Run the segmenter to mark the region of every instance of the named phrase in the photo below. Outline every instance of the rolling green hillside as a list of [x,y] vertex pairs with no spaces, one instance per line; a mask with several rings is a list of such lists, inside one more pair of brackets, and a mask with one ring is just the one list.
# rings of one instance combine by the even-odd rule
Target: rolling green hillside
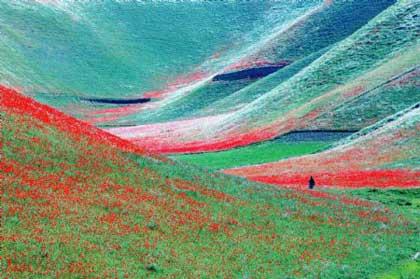
[[[322,0],[310,0],[303,3],[286,3],[267,1],[262,3],[254,2],[185,1],[181,4],[169,1],[81,1],[52,1],[0,0],[0,83],[22,88],[25,92],[51,105],[65,109],[66,105],[94,109],[96,104],[81,103],[78,97],[131,97],[140,96],[150,91],[161,90],[180,79],[188,80],[220,69],[243,48],[247,48],[265,34],[267,26],[275,26],[301,14]],[[273,9],[281,9],[283,13],[273,13]],[[73,115],[78,112],[69,110]]]
[[[237,109],[228,113],[190,119],[183,121],[171,121],[162,123],[115,129],[109,131],[156,153],[186,153],[218,151],[243,146],[262,141],[296,130],[303,130],[321,127],[344,129],[359,129],[418,102],[419,96],[415,85],[399,92],[398,86],[392,85],[400,78],[416,69],[419,63],[419,43],[418,38],[419,26],[416,22],[416,17],[419,12],[420,6],[417,1],[399,1],[385,10],[351,35],[336,44],[303,69],[278,85],[247,104],[237,108],[237,103],[231,103]],[[348,113],[340,120],[330,119],[329,113],[344,107],[350,111],[354,105],[355,114]],[[379,98],[387,108],[381,112],[371,115]],[[357,114],[357,110],[366,111],[366,115],[357,118],[358,126],[350,125]],[[135,118],[142,117],[143,112],[138,112],[128,124],[135,124]],[[359,97],[363,102],[363,107],[357,101]],[[393,105],[397,99],[396,94],[399,94],[397,104]],[[342,121],[334,125],[333,121]],[[280,75],[281,71],[273,75]],[[394,90],[394,94],[387,91]],[[350,117],[348,122],[345,116]],[[384,98],[380,96],[382,91]]]
[[224,171],[233,175],[244,176],[251,180],[284,186],[303,187],[310,176],[315,177],[320,187],[334,187],[357,188],[371,187],[388,188],[396,187],[409,188],[418,188],[420,184],[419,160],[420,140],[419,124],[420,120],[420,103],[376,123],[336,143],[334,147],[318,153],[265,164],[235,168]]
[[353,129],[357,130],[373,124],[388,116],[403,110],[420,100],[419,81],[419,67],[410,69],[405,73],[396,76],[384,83],[370,89],[360,96],[338,106],[333,110],[318,117],[308,127],[322,129]]
[[[296,19],[275,36],[271,35],[270,39],[259,47],[245,55],[245,59],[252,61],[265,60],[273,62],[288,60],[293,64],[280,70],[276,73],[262,80],[254,85],[254,80],[223,82],[210,81],[189,93],[166,103],[161,107],[140,113],[123,119],[120,123],[141,124],[168,121],[204,114],[199,111],[205,109],[212,114],[220,113],[227,109],[232,110],[237,109],[239,104],[245,104],[250,103],[258,97],[274,88],[301,70],[323,54],[325,50],[349,36],[367,23],[380,12],[395,2],[387,0],[381,1],[358,1],[334,1],[334,5],[324,5]],[[354,14],[359,15],[354,18]]]
[[368,279],[391,278],[418,279],[420,272],[420,22],[420,0],[266,0],[250,1],[160,0],[142,1],[98,0],[84,1],[62,0],[0,0],[0,278],[277,278]]
[[219,174],[212,174],[194,167],[144,157],[125,152],[111,143],[115,140],[105,133],[20,95],[2,86],[0,92],[1,102],[3,153],[0,168],[2,192],[2,212],[0,270],[3,275],[14,278],[69,277],[112,277],[145,278],[178,277],[195,278],[199,277],[262,278],[280,276],[298,278],[317,277],[328,278],[351,277],[370,277],[398,269],[400,265],[406,265],[418,247],[418,223],[414,223],[400,212],[395,213],[380,203],[361,200],[342,195],[333,195],[318,191],[298,191],[274,188]]

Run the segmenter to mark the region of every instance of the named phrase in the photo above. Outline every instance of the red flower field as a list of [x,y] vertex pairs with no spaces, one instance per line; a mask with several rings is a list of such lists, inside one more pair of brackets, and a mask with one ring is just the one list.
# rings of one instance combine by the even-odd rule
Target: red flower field
[[[258,277],[270,277],[278,275],[304,277],[320,274],[329,278],[340,276],[342,266],[352,267],[341,272],[350,276],[380,273],[405,263],[418,243],[415,236],[418,228],[412,220],[377,202],[367,201],[341,194],[310,191],[281,190],[190,167],[186,173],[185,167],[171,161],[142,157],[143,152],[128,143],[21,95],[13,90],[2,87],[0,92],[1,100],[3,154],[0,168],[2,196],[2,213],[0,270],[4,276],[13,278],[44,277],[78,277],[101,278],[115,277],[138,278],[146,277],[187,278],[224,276],[231,277],[258,271]],[[244,271],[244,258],[250,270]],[[361,254],[365,255],[363,260],[354,260]],[[379,249],[393,251],[384,255]],[[380,258],[379,264],[373,260]],[[381,241],[376,240],[379,233]]]

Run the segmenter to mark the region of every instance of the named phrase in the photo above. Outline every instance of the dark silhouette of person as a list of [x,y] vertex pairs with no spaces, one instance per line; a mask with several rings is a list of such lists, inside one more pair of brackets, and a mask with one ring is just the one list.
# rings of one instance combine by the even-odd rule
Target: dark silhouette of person
[[315,181],[313,177],[311,176],[309,180],[309,189],[313,189],[315,186]]

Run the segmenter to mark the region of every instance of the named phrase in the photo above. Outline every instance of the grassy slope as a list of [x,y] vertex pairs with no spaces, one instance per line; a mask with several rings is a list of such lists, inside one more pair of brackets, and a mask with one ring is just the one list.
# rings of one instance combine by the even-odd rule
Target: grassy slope
[[288,184],[300,187],[305,184],[308,176],[313,175],[321,186],[364,187],[374,186],[379,187],[391,187],[395,186],[408,187],[420,187],[418,164],[418,151],[420,147],[419,127],[420,115],[420,105],[416,105],[383,120],[352,135],[337,143],[334,148],[312,155],[308,155],[277,162],[228,170],[225,171],[231,174],[244,176],[253,180],[282,185]]
[[[416,35],[418,28],[414,22],[419,6],[417,2],[408,0],[399,2],[389,8],[348,38],[340,43],[304,70],[251,104],[238,115],[243,117],[250,121],[254,121],[258,125],[299,108],[303,108],[301,112],[302,117],[313,111],[319,113],[331,108],[346,100],[350,100],[367,90],[374,88],[399,74],[403,73],[417,65],[418,41]],[[265,117],[260,117],[257,111],[265,110]],[[362,86],[361,93],[354,90],[358,86]]]
[[[215,114],[234,109],[239,104],[243,105],[252,102],[256,98],[269,91],[301,70],[324,53],[326,49],[350,35],[361,27],[383,10],[396,1],[390,0],[382,0],[372,3],[368,0],[356,1],[346,1],[338,0],[331,6],[323,8],[291,27],[286,29],[257,50],[253,50],[244,57],[250,61],[256,60],[263,60],[275,62],[283,60],[293,61],[293,65],[286,67],[275,74],[273,78],[268,77],[254,85],[253,81],[219,83],[209,82],[181,98],[149,112],[145,111],[125,118],[118,123],[142,124],[167,121],[199,115]],[[224,92],[219,92],[222,86]],[[200,111],[206,107],[206,112]],[[358,17],[354,18],[356,12]]]
[[[419,245],[417,235],[418,225],[401,215],[395,214],[382,205],[314,192],[299,192],[277,189],[218,174],[206,173],[194,167],[186,167],[126,153],[108,143],[93,139],[88,127],[76,133],[65,128],[79,123],[40,105],[37,109],[26,110],[21,106],[30,100],[2,88],[1,94],[3,154],[0,167],[2,179],[2,232],[0,268],[4,276],[16,278],[41,278],[46,276],[75,277],[118,277],[139,278],[146,277],[176,277],[185,276],[191,278],[242,277],[264,278],[276,276],[288,277],[361,278],[379,274],[409,259]],[[21,105],[16,108],[3,98],[10,96]]]
[[[115,97],[128,96],[140,96],[146,91],[163,89],[167,83],[194,70],[217,52],[236,44],[236,41],[256,25],[263,24],[265,14],[274,4],[243,3],[231,4],[216,2],[198,2],[187,1],[180,5],[166,2],[152,3],[140,3],[140,1],[77,1],[70,4],[65,1],[44,1],[53,3],[45,4],[40,1],[13,0],[0,0],[0,11],[0,82],[25,88],[26,93],[34,94],[51,105],[61,107],[68,103],[78,104],[77,96]],[[53,98],[57,95],[63,96],[65,100]]]
[[[208,107],[208,111],[225,111],[228,107],[232,108],[232,104],[238,105],[252,102],[255,98],[260,96],[269,91],[297,73],[323,54],[330,48],[353,33],[364,25],[380,12],[396,1],[364,1],[334,1],[334,4],[325,9],[324,8],[293,28],[277,37],[270,47],[263,49],[257,55],[273,61],[284,59],[295,61],[292,65],[275,74],[277,78],[268,78],[263,82],[249,86],[243,90],[221,100],[217,103]],[[278,81],[275,85],[271,85],[273,81]],[[354,17],[355,13],[359,17]]]
[[[398,189],[385,190],[375,189],[362,189],[358,190],[348,190],[344,191],[334,190],[330,191],[335,194],[340,193],[344,193],[367,200],[379,202],[385,205],[395,212],[399,212],[407,216],[416,223],[420,224],[420,216],[418,212],[420,209],[420,189],[412,189],[408,190]],[[407,260],[399,265],[383,273],[377,275],[372,277],[376,279],[384,279],[417,278],[420,273],[420,261]]]
[[[133,141],[151,150],[168,153],[218,151],[265,140],[290,131],[308,126],[313,119],[365,94],[385,84],[394,78],[418,66],[418,52],[419,42],[417,36],[419,26],[415,24],[420,5],[415,0],[398,1],[349,37],[337,44],[323,55],[297,74],[252,102],[227,117],[214,118],[201,125],[204,119],[197,119],[196,124],[172,129],[177,123],[167,125],[141,126],[135,129],[138,136],[131,134],[131,128],[121,129],[115,132],[122,137],[130,136]],[[409,105],[413,101],[409,98],[403,100],[404,106]],[[375,97],[368,100],[375,103]]]
[[384,84],[380,85],[376,88],[370,90],[356,98],[342,104],[330,111],[321,115],[309,123],[307,127],[311,129],[349,129],[356,130],[361,129],[391,115],[403,110],[420,101],[420,93],[418,89],[419,83],[419,67],[409,70],[400,76],[394,77]]
[[220,99],[216,102],[208,104],[205,108],[194,112],[194,116],[200,116],[213,115],[219,113],[223,113],[241,108],[243,106],[251,102],[277,86],[291,77],[307,66],[326,52],[329,48],[325,48],[321,50],[296,61],[292,64],[284,68],[279,71],[261,79],[240,90],[237,91],[230,95]]
[[[112,123],[135,125],[168,121],[190,117],[202,109],[221,99],[228,97],[236,92],[253,84],[256,80],[250,80],[246,80],[223,82],[216,82],[208,81],[196,88],[190,89],[184,94],[180,94],[172,99],[168,100],[157,107],[124,117],[118,121]],[[227,71],[232,71],[232,69],[228,70],[230,66],[244,64],[248,64],[252,65],[253,62],[266,61],[263,56],[257,57],[251,56],[261,49],[266,48],[270,41],[266,42],[273,34],[278,32],[279,27],[287,26],[297,18],[315,6],[322,3],[316,0],[298,3],[282,4],[279,1],[276,8],[275,6],[266,14],[267,22],[256,27],[256,30],[248,30],[248,33],[244,36],[243,41],[237,45],[230,46],[231,53],[222,54],[222,59],[225,63],[225,67],[218,69],[218,71],[211,74],[213,75]],[[284,58],[281,58],[270,61],[274,63],[282,60]],[[267,88],[271,85],[267,84],[265,88]],[[283,11],[279,14],[277,10]],[[305,57],[302,54],[300,58]],[[239,67],[240,70],[245,67]],[[302,67],[301,63],[298,67]]]
[[252,83],[254,81],[248,80],[237,80],[239,81],[225,82],[224,81],[218,82],[210,82],[193,90],[183,97],[175,99],[175,100],[156,108],[153,108],[149,111],[142,111],[135,114],[131,114],[127,117],[120,119],[113,125],[117,126],[122,124],[127,125],[134,125],[150,123],[156,123],[185,118],[204,107],[220,99],[230,95]]

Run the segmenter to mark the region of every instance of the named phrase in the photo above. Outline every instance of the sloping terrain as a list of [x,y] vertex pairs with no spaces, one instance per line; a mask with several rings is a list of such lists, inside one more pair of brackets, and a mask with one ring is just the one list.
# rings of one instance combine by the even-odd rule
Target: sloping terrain
[[83,98],[109,98],[130,99],[144,96],[160,99],[175,92],[182,87],[187,87],[208,78],[225,67],[231,61],[237,60],[237,53],[248,48],[267,35],[272,28],[301,15],[323,1],[321,0],[309,0],[304,3],[289,3],[268,1],[260,2],[244,2],[230,3],[215,1],[185,1],[178,3],[171,1],[72,1],[65,0],[52,1],[0,0],[0,82],[15,87],[20,87],[27,94],[34,96],[39,100],[81,117],[84,112],[108,107],[94,102],[85,102]]
[[[357,1],[337,1],[333,4],[322,4],[283,26],[278,32],[274,25],[267,39],[255,42],[255,46],[245,53],[243,58],[229,67],[220,74],[215,76],[204,84],[181,97],[167,103],[160,107],[124,118],[116,123],[141,124],[176,120],[196,115],[217,114],[225,106],[231,110],[237,109],[240,104],[244,105],[253,101],[258,95],[259,91],[268,92],[287,78],[302,69],[324,53],[329,47],[350,35],[387,7],[396,2],[387,0],[371,2],[371,1],[361,0]],[[259,78],[250,78],[252,70],[256,73],[274,65],[280,65],[279,69],[273,69],[275,78],[270,76],[258,83],[258,87],[252,84]],[[207,108],[207,113],[199,111]],[[229,77],[230,74],[231,78],[218,78],[222,76]],[[243,72],[248,71],[248,76]],[[232,101],[236,103],[234,107]],[[358,15],[355,19],[354,14]]]
[[344,129],[359,130],[366,127],[366,125],[372,125],[389,115],[401,111],[420,100],[419,95],[420,79],[419,81],[420,71],[419,66],[408,70],[407,72],[397,76],[373,89],[368,91],[356,98],[341,104],[331,111],[324,113],[309,123],[307,127],[313,129]]
[[60,110],[103,128],[151,153],[191,153],[227,150],[264,142],[297,130],[359,130],[412,105],[420,100],[418,87],[419,47],[418,0],[397,0],[273,1],[228,3],[215,1],[185,1],[176,4],[171,1],[134,2],[118,1],[17,1],[0,1],[0,81]]
[[407,110],[401,112],[359,132],[345,140],[332,149],[315,154],[272,163],[233,169],[224,171],[230,174],[244,176],[252,180],[282,185],[288,185],[296,187],[306,187],[309,177],[313,176],[320,186],[355,187],[420,187],[419,155],[420,143],[420,103]]
[[[416,0],[194,1],[144,1],[0,0],[0,278],[396,278],[417,279],[420,272],[420,197],[420,55],[420,2]],[[316,180],[315,190],[307,190],[310,175]]]
[[[295,130],[304,129],[312,126],[312,121],[345,103],[351,105],[353,100],[363,95],[369,96],[364,99],[375,104],[376,98],[371,92],[375,90],[386,91],[379,89],[418,67],[418,57],[419,45],[418,38],[419,26],[416,19],[420,6],[418,2],[408,0],[395,3],[353,34],[334,46],[308,66],[260,97],[235,111],[222,114],[163,123],[110,129],[109,131],[154,152],[177,153],[224,150],[268,139]],[[413,90],[399,96],[402,98],[400,105],[384,111],[374,119],[384,117],[395,112],[399,109],[408,107],[419,99],[418,90]],[[372,120],[367,117],[358,127],[370,125]],[[394,99],[388,97],[387,105],[392,103]]]
[[369,277],[400,269],[407,264],[419,245],[417,225],[399,213],[395,213],[380,204],[322,192],[281,190],[218,174],[207,173],[199,169],[136,155],[123,146],[114,143],[114,137],[23,96],[12,90],[1,86],[2,158],[0,167],[2,198],[0,268],[2,276],[15,278],[69,277],[112,278],[118,277],[135,278],[153,277],[158,278],[237,277],[269,278],[275,276],[308,278]]

